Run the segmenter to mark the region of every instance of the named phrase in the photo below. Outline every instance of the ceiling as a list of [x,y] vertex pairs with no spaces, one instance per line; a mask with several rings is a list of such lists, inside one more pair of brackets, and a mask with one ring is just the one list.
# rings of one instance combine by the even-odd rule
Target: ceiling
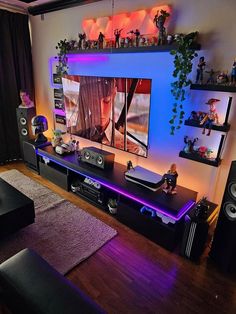
[[52,2],[56,1],[54,0],[0,0],[0,6],[1,4],[3,5],[5,4],[17,9],[26,9],[31,6],[39,5]]
[[0,8],[3,7],[11,9],[20,11],[27,12],[32,15],[37,15],[55,11],[75,6],[88,4],[94,2],[101,1],[103,0],[0,0]]

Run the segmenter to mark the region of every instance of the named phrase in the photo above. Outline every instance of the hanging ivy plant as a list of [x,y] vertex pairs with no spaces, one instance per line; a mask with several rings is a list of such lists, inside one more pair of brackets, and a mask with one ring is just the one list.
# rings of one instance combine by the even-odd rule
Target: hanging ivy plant
[[70,46],[69,42],[65,39],[64,40],[60,40],[57,44],[56,49],[60,51],[57,53],[58,59],[58,64],[56,67],[56,73],[62,76],[62,75],[67,74],[68,66],[67,64],[68,62],[67,54],[69,50]]
[[199,32],[193,32],[186,35],[181,34],[176,38],[177,48],[170,52],[174,57],[174,66],[173,77],[177,79],[171,84],[171,92],[174,97],[175,101],[173,105],[173,110],[172,108],[173,116],[169,122],[171,125],[171,135],[174,135],[176,130],[180,128],[183,122],[185,113],[184,110],[183,103],[185,99],[186,88],[189,87],[192,82],[188,77],[192,70],[192,60],[198,55],[193,48],[193,44]]

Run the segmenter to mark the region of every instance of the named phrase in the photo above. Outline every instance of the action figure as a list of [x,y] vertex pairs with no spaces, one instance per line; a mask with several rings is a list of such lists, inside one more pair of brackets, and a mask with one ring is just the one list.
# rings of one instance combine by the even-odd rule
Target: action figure
[[190,137],[186,136],[184,138],[184,143],[186,144],[183,150],[184,150],[185,153],[193,153],[194,151],[194,146],[195,144],[198,140],[198,138],[195,138],[192,140],[188,138]]
[[166,185],[163,189],[164,192],[167,193],[171,194],[175,194],[177,193],[176,189],[177,181],[178,174],[176,168],[177,170],[176,164],[174,163],[172,164],[171,164],[170,168],[167,172],[163,177],[164,180]]
[[221,72],[217,77],[217,81],[216,79],[217,84],[226,84],[230,81],[229,80],[227,73],[223,72]]
[[137,28],[135,31],[131,30],[130,32],[127,33],[130,34],[128,33],[133,34],[135,35],[135,46],[138,47],[139,45],[140,36],[140,32]]
[[213,123],[215,123],[215,121],[218,125],[219,123],[218,115],[216,111],[215,103],[221,101],[218,99],[210,98],[206,104],[207,104],[210,106],[209,111],[204,118],[200,123],[200,125],[203,125],[203,129],[202,134],[205,134],[205,129],[208,128],[208,133],[205,135],[209,136],[210,135]]
[[165,44],[166,40],[166,28],[164,26],[166,19],[166,18],[170,16],[170,15],[167,11],[163,10],[160,11],[160,15],[159,16],[159,11],[158,9],[157,13],[154,18],[153,22],[156,23],[156,27],[157,27],[159,31],[158,38],[158,45],[162,45]]
[[236,82],[236,57],[235,60],[234,60],[231,72],[231,84],[234,84],[235,86]]
[[98,49],[103,49],[103,44],[105,36],[102,32],[100,32],[98,38]]
[[79,40],[78,43],[78,47],[79,51],[81,49],[83,49],[83,44],[86,38],[86,34],[85,33],[81,34],[83,33],[78,33]]
[[116,29],[114,30],[115,42],[115,48],[119,48],[120,46],[120,36],[121,32],[123,29],[118,30],[120,29]]
[[212,69],[210,71],[206,71],[204,72],[209,73],[209,76],[206,83],[209,84],[214,84],[215,82],[214,76],[216,72]]
[[131,160],[130,159],[127,163],[127,171],[131,170],[132,168],[134,171],[134,168]]
[[200,80],[200,84],[204,83],[203,82],[203,74],[206,64],[205,59],[204,57],[200,57],[199,62],[197,66],[197,69],[196,82],[194,83],[198,84]]

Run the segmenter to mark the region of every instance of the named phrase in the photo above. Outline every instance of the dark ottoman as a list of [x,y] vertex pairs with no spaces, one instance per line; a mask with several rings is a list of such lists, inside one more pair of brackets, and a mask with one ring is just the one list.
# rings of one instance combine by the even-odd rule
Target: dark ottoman
[[0,238],[10,234],[34,222],[35,215],[34,208],[34,203],[31,199],[26,196],[2,179],[0,177]]

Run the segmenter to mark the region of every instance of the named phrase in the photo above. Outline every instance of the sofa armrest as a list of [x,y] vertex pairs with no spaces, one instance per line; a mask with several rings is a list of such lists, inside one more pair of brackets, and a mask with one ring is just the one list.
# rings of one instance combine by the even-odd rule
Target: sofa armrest
[[24,249],[0,265],[0,285],[4,290],[4,295],[5,301],[13,312],[13,313],[42,314],[77,314],[81,313],[86,314],[104,313],[97,305],[78,288],[46,262],[41,256],[31,249]]

